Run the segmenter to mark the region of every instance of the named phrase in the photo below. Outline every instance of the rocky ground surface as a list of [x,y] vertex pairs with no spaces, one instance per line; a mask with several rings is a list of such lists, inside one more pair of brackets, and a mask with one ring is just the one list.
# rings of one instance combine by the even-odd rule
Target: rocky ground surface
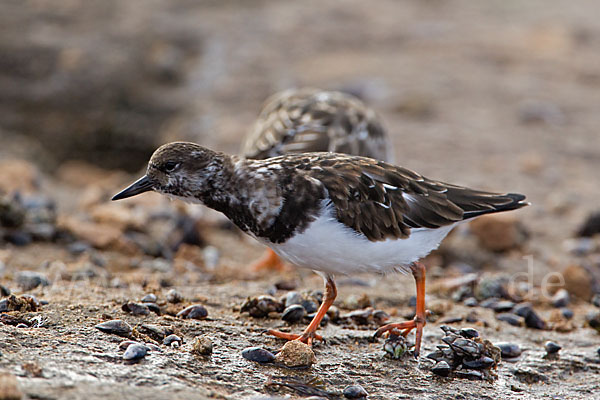
[[[600,73],[600,35],[595,2],[521,1],[378,2],[377,8],[361,1],[297,3],[260,1],[230,2],[104,1],[68,1],[8,1],[0,13],[0,276],[0,399],[181,398],[353,398],[386,399],[421,398],[551,398],[590,399],[596,395],[600,364],[600,251],[598,203]],[[411,346],[398,338],[371,340],[373,332],[385,321],[412,317],[413,277],[399,275],[338,277],[339,295],[322,333],[327,343],[279,351],[285,343],[264,334],[265,327],[300,332],[320,300],[322,279],[308,271],[252,272],[247,265],[264,250],[215,213],[150,194],[113,204],[109,197],[137,176],[155,146],[168,140],[187,139],[234,153],[265,97],[279,89],[304,85],[347,90],[359,95],[379,112],[389,130],[399,163],[431,177],[477,187],[526,193],[533,206],[508,215],[480,219],[455,231],[426,262],[428,269],[428,306],[433,312],[426,327],[421,358],[415,361],[405,350]]]

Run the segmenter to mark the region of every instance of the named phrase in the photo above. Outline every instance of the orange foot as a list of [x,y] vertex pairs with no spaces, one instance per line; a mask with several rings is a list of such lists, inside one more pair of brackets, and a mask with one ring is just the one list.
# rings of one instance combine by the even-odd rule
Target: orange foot
[[250,267],[254,272],[257,272],[265,270],[269,271],[281,271],[285,268],[285,264],[273,250],[267,249],[261,258],[254,262]]
[[423,329],[426,324],[425,318],[421,318],[418,316],[412,320],[398,323],[392,323],[385,325],[381,327],[375,332],[374,337],[379,337],[388,332],[395,335],[401,335],[405,337],[414,329],[416,329],[416,334],[414,356],[418,359],[420,352],[420,346],[422,337]]
[[416,298],[417,302],[416,307],[416,314],[414,320],[397,323],[393,323],[382,326],[376,331],[374,337],[378,337],[389,331],[392,334],[401,335],[405,337],[414,329],[416,329],[416,333],[414,354],[415,358],[419,357],[422,338],[423,329],[426,323],[426,317],[429,312],[425,309],[425,267],[421,262],[416,262],[411,266],[411,270],[415,279],[416,285]]
[[297,340],[302,342],[310,346],[311,346],[315,340],[322,341],[324,340],[322,336],[319,335],[314,332],[306,332],[306,331],[302,334],[295,334],[287,333],[271,329],[268,329],[267,333],[276,337],[290,341],[293,340]]
[[270,329],[266,332],[271,335],[287,340],[298,340],[311,346],[315,340],[323,341],[323,337],[315,333],[327,311],[333,303],[337,295],[337,290],[334,282],[332,276],[327,276],[325,279],[325,289],[323,301],[314,317],[308,326],[301,335],[286,333]]

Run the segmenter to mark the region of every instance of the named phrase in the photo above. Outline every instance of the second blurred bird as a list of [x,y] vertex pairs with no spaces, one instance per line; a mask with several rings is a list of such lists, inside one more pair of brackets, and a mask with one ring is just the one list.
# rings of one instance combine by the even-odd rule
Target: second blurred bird
[[[313,88],[292,89],[277,93],[267,99],[256,121],[243,141],[241,153],[245,158],[262,159],[279,156],[288,153],[294,153],[328,151],[368,157],[389,162],[393,160],[393,149],[378,115],[358,98],[346,93],[335,91],[326,91]],[[269,248],[261,258],[253,263],[251,268],[256,271],[267,269],[282,269],[283,263],[275,253]]]

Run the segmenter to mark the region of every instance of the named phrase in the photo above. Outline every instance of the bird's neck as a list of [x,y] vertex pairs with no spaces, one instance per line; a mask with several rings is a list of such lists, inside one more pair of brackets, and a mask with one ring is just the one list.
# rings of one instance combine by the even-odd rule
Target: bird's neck
[[246,232],[257,234],[271,226],[279,213],[283,200],[276,175],[261,166],[259,161],[245,159],[235,156],[223,155],[218,161],[218,166],[207,180],[205,189],[196,197],[207,206],[223,213],[233,222]]

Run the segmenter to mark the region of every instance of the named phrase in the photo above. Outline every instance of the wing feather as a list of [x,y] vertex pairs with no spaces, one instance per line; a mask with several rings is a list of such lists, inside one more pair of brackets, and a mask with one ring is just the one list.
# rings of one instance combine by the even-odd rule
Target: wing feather
[[482,214],[516,209],[529,204],[523,201],[525,196],[517,194],[504,194],[475,190],[428,179],[410,170],[368,158],[329,153],[309,153],[281,157],[282,162],[288,162],[292,168],[321,182],[327,190],[339,221],[373,241],[384,240],[390,238],[407,238],[413,228],[425,228],[434,229]]

